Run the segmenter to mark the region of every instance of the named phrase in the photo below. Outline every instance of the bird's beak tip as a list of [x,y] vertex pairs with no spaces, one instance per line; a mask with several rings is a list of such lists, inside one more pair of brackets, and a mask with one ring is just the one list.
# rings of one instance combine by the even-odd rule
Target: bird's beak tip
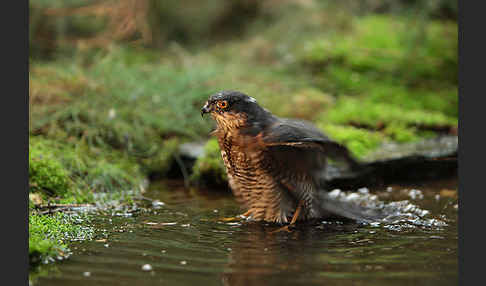
[[205,116],[203,115],[210,112],[211,110],[209,105],[207,101],[204,106],[201,109],[201,117]]

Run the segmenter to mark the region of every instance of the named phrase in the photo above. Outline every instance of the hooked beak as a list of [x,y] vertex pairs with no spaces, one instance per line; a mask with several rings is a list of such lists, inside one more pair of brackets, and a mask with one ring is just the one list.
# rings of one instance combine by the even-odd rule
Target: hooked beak
[[212,111],[211,106],[209,103],[210,102],[206,102],[204,106],[201,109],[201,115],[203,118],[203,115]]

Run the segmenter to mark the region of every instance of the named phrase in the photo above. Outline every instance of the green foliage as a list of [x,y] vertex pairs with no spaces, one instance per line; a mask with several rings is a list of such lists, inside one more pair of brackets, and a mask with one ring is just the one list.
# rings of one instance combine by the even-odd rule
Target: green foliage
[[383,143],[387,139],[381,133],[375,132],[350,126],[346,126],[330,124],[324,124],[322,123],[317,125],[320,128],[334,140],[343,144],[347,146],[354,156],[359,158],[364,156],[376,148]]
[[[38,101],[46,104],[32,105],[31,122],[31,133],[42,134],[53,140],[80,142],[91,150],[112,150],[122,153],[139,166],[144,173],[165,173],[172,161],[174,152],[183,140],[201,138],[210,132],[208,121],[201,120],[198,109],[212,92],[207,83],[215,73],[215,69],[209,65],[195,71],[172,64],[158,64],[160,59],[152,54],[145,56],[145,52],[126,48],[114,48],[109,55],[100,54],[91,67],[82,71],[72,68],[73,64],[65,65],[58,63],[46,66],[42,64],[37,65],[30,77]],[[89,171],[94,176],[104,173],[102,180],[88,179],[93,183],[89,187],[122,185],[114,178],[124,176],[115,169],[102,165],[97,165]],[[63,94],[67,101],[54,104],[47,104],[54,94]],[[78,94],[71,91],[81,91],[74,84],[80,80],[85,83],[85,88]],[[74,77],[60,76],[67,67],[67,72],[73,71]],[[103,154],[97,159],[102,161]]]
[[219,146],[217,140],[214,138],[209,140],[206,144],[204,148],[204,155],[198,158],[193,168],[191,177],[191,181],[198,181],[209,182],[220,185],[225,183],[227,180],[226,170],[223,163]]
[[[196,138],[208,132],[210,127],[198,116],[199,108],[211,92],[206,83],[214,74],[215,70],[210,67],[198,70],[179,70],[176,66],[152,64],[146,64],[143,60],[134,67],[129,59],[133,56],[137,57],[139,52],[121,48],[106,56],[102,55],[90,69],[86,70],[84,74],[95,88],[87,89],[82,96],[72,96],[70,104],[56,110],[42,110],[34,111],[31,132],[41,132],[55,136],[63,135],[81,138],[91,145],[109,147],[122,150],[139,157],[152,157],[163,143],[162,138],[175,135],[188,138]],[[39,80],[39,76],[31,79]],[[58,69],[64,68],[59,64]]]
[[83,226],[80,224],[86,222],[87,217],[75,216],[71,216],[61,213],[57,213],[53,215],[36,215],[34,214],[29,216],[29,264],[46,263],[55,259],[61,259],[67,257],[69,254],[67,243],[71,241],[91,239],[93,235],[93,229],[89,227]]

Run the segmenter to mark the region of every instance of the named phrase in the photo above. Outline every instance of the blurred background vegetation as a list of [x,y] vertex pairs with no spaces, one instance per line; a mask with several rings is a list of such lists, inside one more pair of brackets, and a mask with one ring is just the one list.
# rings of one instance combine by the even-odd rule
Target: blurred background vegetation
[[[457,68],[457,1],[445,0],[416,1],[412,0],[317,1],[307,0],[240,0],[184,1],[130,0],[108,1],[80,0],[30,0],[29,5],[29,91],[30,110],[29,179],[32,202],[93,202],[92,192],[107,192],[122,189],[140,189],[144,178],[167,176],[173,161],[178,159],[178,147],[182,142],[206,140],[212,127],[212,121],[200,118],[199,109],[210,94],[223,89],[239,90],[256,98],[260,104],[279,116],[303,118],[312,121],[335,139],[347,145],[357,157],[362,157],[385,142],[407,142],[444,133],[456,133],[458,119]],[[208,155],[197,162],[193,178],[214,170],[221,176],[220,156],[211,141],[206,148]]]

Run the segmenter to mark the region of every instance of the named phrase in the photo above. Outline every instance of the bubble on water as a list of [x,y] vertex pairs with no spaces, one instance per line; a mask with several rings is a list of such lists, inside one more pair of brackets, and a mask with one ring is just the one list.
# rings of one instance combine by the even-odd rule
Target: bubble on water
[[155,208],[159,208],[165,205],[165,203],[158,200],[154,200],[152,203],[152,206]]
[[333,191],[329,192],[329,196],[332,198],[336,198],[340,196],[341,190],[339,189],[334,189]]
[[[441,218],[441,220],[433,218],[427,218],[427,216],[431,214],[429,210],[425,210],[407,200],[387,202],[379,200],[377,195],[369,193],[369,189],[363,188],[355,192],[344,192],[338,189],[336,189],[329,193],[329,196],[335,199],[349,203],[356,204],[367,209],[371,212],[378,211],[384,216],[381,220],[373,222],[367,224],[373,227],[377,227],[382,225],[387,229],[400,231],[406,229],[421,227],[440,228],[448,224],[443,221],[446,218]],[[423,198],[422,191],[415,189],[406,192],[413,199],[419,199]]]
[[424,197],[423,193],[422,192],[422,191],[415,189],[413,189],[409,191],[408,194],[410,197],[411,198],[415,200],[416,199],[423,199]]
[[360,197],[358,193],[351,193],[347,195],[346,199],[349,200],[349,201],[358,199]]
[[153,269],[151,265],[149,264],[145,264],[142,266],[142,270],[145,271],[151,271]]

